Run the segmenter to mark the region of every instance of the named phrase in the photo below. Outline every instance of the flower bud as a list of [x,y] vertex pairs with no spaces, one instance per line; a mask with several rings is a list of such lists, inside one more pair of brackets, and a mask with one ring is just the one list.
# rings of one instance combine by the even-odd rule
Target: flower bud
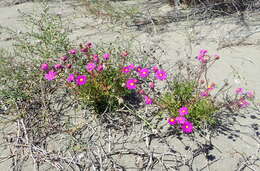
[[139,92],[139,94],[144,95],[145,93],[145,92],[142,88]]
[[80,51],[84,53],[88,52],[88,48],[86,47],[87,48],[82,48]]
[[105,60],[109,60],[110,56],[110,54],[109,53],[105,53],[103,56],[103,57]]
[[93,43],[89,42],[88,41],[85,45],[86,47],[91,48],[93,47]]
[[66,66],[69,70],[72,66],[72,64],[67,64]]
[[47,71],[49,69],[49,65],[45,63],[43,64],[42,64],[40,68],[42,69],[40,70]]
[[69,54],[75,55],[77,52],[77,50],[75,49],[71,49],[70,51],[69,49]]
[[150,88],[153,89],[155,88],[155,86],[154,82],[150,82],[149,85]]
[[56,69],[60,69],[64,67],[60,64],[55,64],[54,67]]
[[220,58],[220,56],[218,55],[214,55],[216,60],[219,60]]
[[121,56],[125,57],[128,56],[128,52],[126,51],[125,51],[121,53]]
[[156,66],[153,66],[152,69],[155,73],[156,72],[160,69]]
[[68,56],[64,56],[60,57],[60,60],[65,62],[68,58]]

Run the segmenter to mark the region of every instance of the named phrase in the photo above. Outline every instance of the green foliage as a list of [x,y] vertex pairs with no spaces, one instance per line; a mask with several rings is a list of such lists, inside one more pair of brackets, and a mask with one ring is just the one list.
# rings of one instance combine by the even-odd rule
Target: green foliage
[[178,109],[185,105],[190,103],[194,98],[193,96],[195,91],[195,86],[194,82],[184,82],[174,81],[171,83],[170,90],[170,91],[163,94],[164,95],[160,98],[159,102],[163,104],[163,106],[167,106],[166,107],[167,111],[173,114],[171,115],[177,116],[178,114]]
[[18,56],[23,57],[27,59],[39,61],[51,59],[55,56],[59,56],[63,52],[69,50],[71,46],[68,36],[68,31],[62,21],[60,16],[51,14],[49,12],[49,8],[47,4],[43,3],[41,9],[44,9],[38,15],[34,14],[27,14],[20,12],[23,18],[25,26],[27,27],[28,32],[21,32],[19,33],[9,30],[13,35],[14,39],[16,40],[15,47],[15,51]]
[[173,91],[174,100],[180,103],[180,105],[183,105],[189,103],[191,101],[194,94],[194,93],[196,86],[195,82],[192,81],[188,82],[184,82],[174,81],[172,88],[171,88]]
[[202,126],[202,124],[206,123],[211,125],[215,124],[215,119],[214,115],[218,110],[217,106],[214,103],[211,98],[211,97],[204,98],[200,97],[199,96],[196,92],[198,88],[197,89],[197,84],[193,81],[181,81],[177,80],[179,81],[173,81],[170,87],[171,87],[170,91],[167,92],[163,94],[159,101],[159,102],[163,107],[163,111],[161,112],[167,111],[170,117],[171,116],[177,117],[179,115],[178,111],[181,107],[186,106],[189,110],[189,114],[186,116],[188,120],[195,124],[198,127]]
[[189,108],[190,112],[187,116],[188,119],[192,122],[199,128],[202,124],[206,123],[210,125],[210,126],[214,126],[215,125],[217,121],[214,114],[220,109],[209,99],[207,98],[203,99],[200,99],[194,103],[191,104]]
[[23,19],[29,31],[24,33],[19,33],[10,29],[6,28],[0,28],[7,31],[11,35],[15,42],[14,46],[14,52],[9,52],[6,50],[1,49],[0,54],[0,80],[3,86],[0,87],[0,94],[2,102],[6,104],[16,104],[23,102],[33,101],[33,98],[38,98],[43,88],[41,83],[42,77],[38,77],[43,73],[39,69],[41,61],[49,59],[49,60],[53,60],[54,55],[59,55],[61,51],[67,50],[70,46],[70,43],[61,21],[59,17],[51,15],[48,11],[49,9],[47,4],[43,4],[43,11],[37,16],[33,14],[27,15],[21,13]]
[[2,49],[1,48],[0,55],[1,58],[0,63],[0,80],[3,86],[0,87],[0,96],[4,99],[5,99],[9,101],[7,102],[16,101],[27,98],[29,96],[23,91],[25,83],[28,79],[29,78],[23,78],[23,76],[28,74],[29,73],[25,70],[26,66],[22,63],[18,64],[12,56],[12,54],[6,50]]
[[108,67],[105,71],[99,73],[94,77],[92,77],[89,81],[88,79],[88,83],[84,85],[77,88],[76,91],[78,91],[80,97],[83,101],[86,104],[94,108],[95,112],[99,114],[105,112],[109,112],[114,111],[118,109],[123,106],[123,98],[131,95],[131,91],[127,90],[124,86],[124,83],[126,79],[126,76],[121,73],[120,70],[116,69],[112,67]]

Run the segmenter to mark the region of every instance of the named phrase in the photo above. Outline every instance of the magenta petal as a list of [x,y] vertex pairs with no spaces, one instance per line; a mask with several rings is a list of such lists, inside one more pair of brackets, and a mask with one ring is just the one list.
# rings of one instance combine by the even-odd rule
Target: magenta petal
[[184,124],[187,119],[186,118],[182,116],[178,116],[177,118],[176,116],[176,120],[178,124]]
[[76,80],[77,85],[83,85],[87,83],[87,76],[83,75],[79,75]]
[[40,70],[47,71],[49,69],[49,65],[45,63],[46,64],[42,64],[40,68],[42,69]]
[[129,90],[136,89],[137,88],[136,83],[139,81],[136,79],[130,79],[126,82],[126,86]]
[[187,121],[183,123],[181,127],[183,132],[186,133],[191,133],[193,130],[193,124],[190,122]]
[[55,72],[53,70],[49,71],[46,75],[45,73],[45,79],[50,80],[54,80],[56,78],[57,74],[57,72]]
[[168,123],[171,125],[173,125],[177,124],[177,122],[175,118],[173,117],[172,117],[168,119]]
[[188,112],[188,108],[186,107],[181,107],[179,110],[179,115],[182,116],[186,115],[190,112]]

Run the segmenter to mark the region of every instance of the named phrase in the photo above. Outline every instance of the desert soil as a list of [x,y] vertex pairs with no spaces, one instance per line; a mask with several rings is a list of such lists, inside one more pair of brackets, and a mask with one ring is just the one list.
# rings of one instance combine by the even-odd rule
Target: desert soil
[[[55,14],[60,14],[64,20],[69,19],[71,29],[70,38],[77,43],[87,41],[92,41],[94,42],[103,41],[107,42],[112,41],[123,32],[125,37],[132,36],[142,44],[160,47],[165,50],[166,54],[162,56],[158,56],[163,62],[172,64],[188,55],[195,57],[199,50],[203,48],[208,49],[210,54],[218,54],[221,58],[210,72],[212,80],[219,85],[223,84],[224,79],[229,79],[231,84],[235,87],[245,86],[256,92],[256,102],[260,103],[260,22],[260,13],[245,13],[245,23],[243,23],[235,17],[225,17],[207,21],[188,21],[176,23],[169,23],[163,26],[152,26],[150,32],[146,31],[146,26],[141,30],[137,30],[136,27],[130,27],[120,31],[120,26],[113,28],[119,31],[117,32],[107,28],[108,23],[102,23],[103,21],[88,15],[84,14],[84,9],[74,1],[59,1],[50,3],[51,11]],[[215,137],[212,141],[216,148],[210,151],[211,160],[206,159],[203,155],[196,157],[192,164],[193,170],[232,171],[241,169],[247,163],[260,155],[260,134],[259,129],[260,121],[259,112],[253,111],[249,111],[244,118],[239,116],[234,123],[234,125],[226,132]],[[0,0],[0,26],[9,27],[18,31],[27,31],[23,25],[18,10],[25,12],[31,12],[36,11],[38,3],[27,2],[15,5]],[[12,48],[13,40],[4,32],[0,32],[0,48]],[[129,170],[137,170],[134,166],[135,159],[128,156],[128,158],[121,158],[121,165],[129,165]],[[184,145],[177,140],[168,138],[172,145],[185,152]],[[174,9],[164,3],[156,9],[162,14]],[[153,151],[163,151],[164,147],[157,141],[152,144]],[[245,170],[260,170],[260,161],[257,162],[258,166],[245,167]],[[7,164],[1,163],[0,170],[8,170]],[[233,68],[238,71],[240,75],[240,79],[234,77],[234,72]],[[145,142],[137,144],[140,148],[145,148]],[[183,166],[179,170],[187,170],[187,167]],[[26,171],[32,170],[29,165]],[[186,142],[188,146],[192,142]],[[239,168],[239,164],[243,165]],[[128,144],[133,146],[134,144]]]

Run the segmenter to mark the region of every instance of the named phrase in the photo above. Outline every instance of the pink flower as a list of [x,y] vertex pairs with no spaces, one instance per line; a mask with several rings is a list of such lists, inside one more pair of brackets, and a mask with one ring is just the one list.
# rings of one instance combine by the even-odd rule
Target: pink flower
[[199,52],[200,55],[205,56],[208,52],[208,50],[203,49],[202,48]]
[[182,116],[178,116],[177,118],[176,116],[176,120],[178,124],[184,124],[186,120],[186,118]]
[[251,104],[249,102],[242,98],[242,100],[241,98],[238,102],[239,107],[241,108],[245,108],[249,106]]
[[83,53],[87,53],[89,50],[86,46],[84,49],[83,47],[80,51]]
[[158,70],[155,75],[157,79],[162,80],[166,80],[167,78],[167,73],[163,70]]
[[142,88],[139,92],[139,94],[144,95],[145,93],[145,92]]
[[150,88],[153,89],[155,88],[155,83],[154,82],[150,82],[149,85]]
[[168,123],[171,125],[173,125],[177,124],[177,122],[175,118],[173,117],[172,117],[168,119]]
[[250,91],[246,92],[247,97],[250,98],[254,98],[254,96],[255,96],[253,91]]
[[140,77],[144,78],[148,76],[149,76],[150,72],[149,69],[145,68],[144,68],[140,70],[139,75]]
[[187,121],[183,123],[181,127],[183,132],[186,133],[191,133],[193,130],[193,124],[190,122]]
[[129,73],[131,71],[129,67],[127,66],[125,67],[123,67],[121,71],[124,73]]
[[45,79],[50,80],[52,80],[56,78],[57,76],[57,72],[55,72],[52,70],[51,70],[47,73],[49,74],[45,74]]
[[207,90],[205,91],[204,91],[200,93],[200,96],[205,97],[209,96],[209,94]]
[[91,48],[93,47],[93,43],[91,42],[87,42],[85,45],[86,47]]
[[136,69],[137,72],[139,72],[143,69],[142,68],[141,66],[137,66]]
[[207,90],[212,90],[216,88],[216,84],[214,83],[212,83],[212,84],[208,86]]
[[40,68],[42,69],[40,70],[47,71],[49,69],[49,65],[45,63],[46,64],[42,64]]
[[182,116],[187,115],[189,112],[187,107],[181,107],[179,110],[179,115]]
[[70,49],[68,53],[72,55],[74,55],[78,52],[77,51],[76,49],[71,49],[71,51]]
[[203,49],[201,49],[198,56],[197,55],[197,59],[203,63],[206,63],[207,61],[208,60],[204,58],[205,56],[208,52],[207,50]]
[[203,55],[199,55],[198,54],[197,59],[202,62],[204,60],[204,56]]
[[219,60],[220,58],[220,56],[216,54],[214,56],[216,60]]
[[91,62],[87,64],[86,67],[87,71],[90,72],[94,70],[96,66],[94,63]]
[[97,71],[103,71],[104,69],[104,64],[100,64],[97,68]]
[[69,77],[67,78],[67,82],[73,82],[75,78],[74,74],[69,74]]
[[244,90],[243,88],[238,88],[235,90],[236,94],[243,94]]
[[209,60],[204,58],[200,61],[205,64],[208,62],[208,61]]
[[127,81],[126,85],[129,90],[134,89],[136,89],[137,85],[136,87],[136,83],[139,81],[136,79],[131,79],[127,80]]
[[62,69],[64,67],[60,64],[55,64],[54,67],[56,69]]
[[121,53],[121,56],[125,56],[124,57],[128,56],[128,52],[126,51],[125,51]]
[[72,64],[67,64],[66,66],[69,70],[72,66]]
[[153,66],[152,69],[155,73],[159,70],[158,66]]
[[109,59],[111,55],[109,53],[105,53],[103,56],[103,57],[105,60],[109,60]]
[[87,83],[87,76],[83,75],[79,75],[80,76],[77,76],[76,81],[77,85],[80,85],[78,86],[83,85]]
[[130,64],[129,66],[128,64],[128,68],[132,70],[135,69],[135,65],[134,64]]
[[66,61],[68,58],[69,57],[65,55],[65,56],[60,57],[61,62],[62,61]]
[[98,54],[94,54],[93,57],[93,61],[98,63],[99,62],[99,58]]
[[144,96],[145,100],[145,103],[148,104],[152,104],[153,102],[153,101],[150,97],[146,96]]

